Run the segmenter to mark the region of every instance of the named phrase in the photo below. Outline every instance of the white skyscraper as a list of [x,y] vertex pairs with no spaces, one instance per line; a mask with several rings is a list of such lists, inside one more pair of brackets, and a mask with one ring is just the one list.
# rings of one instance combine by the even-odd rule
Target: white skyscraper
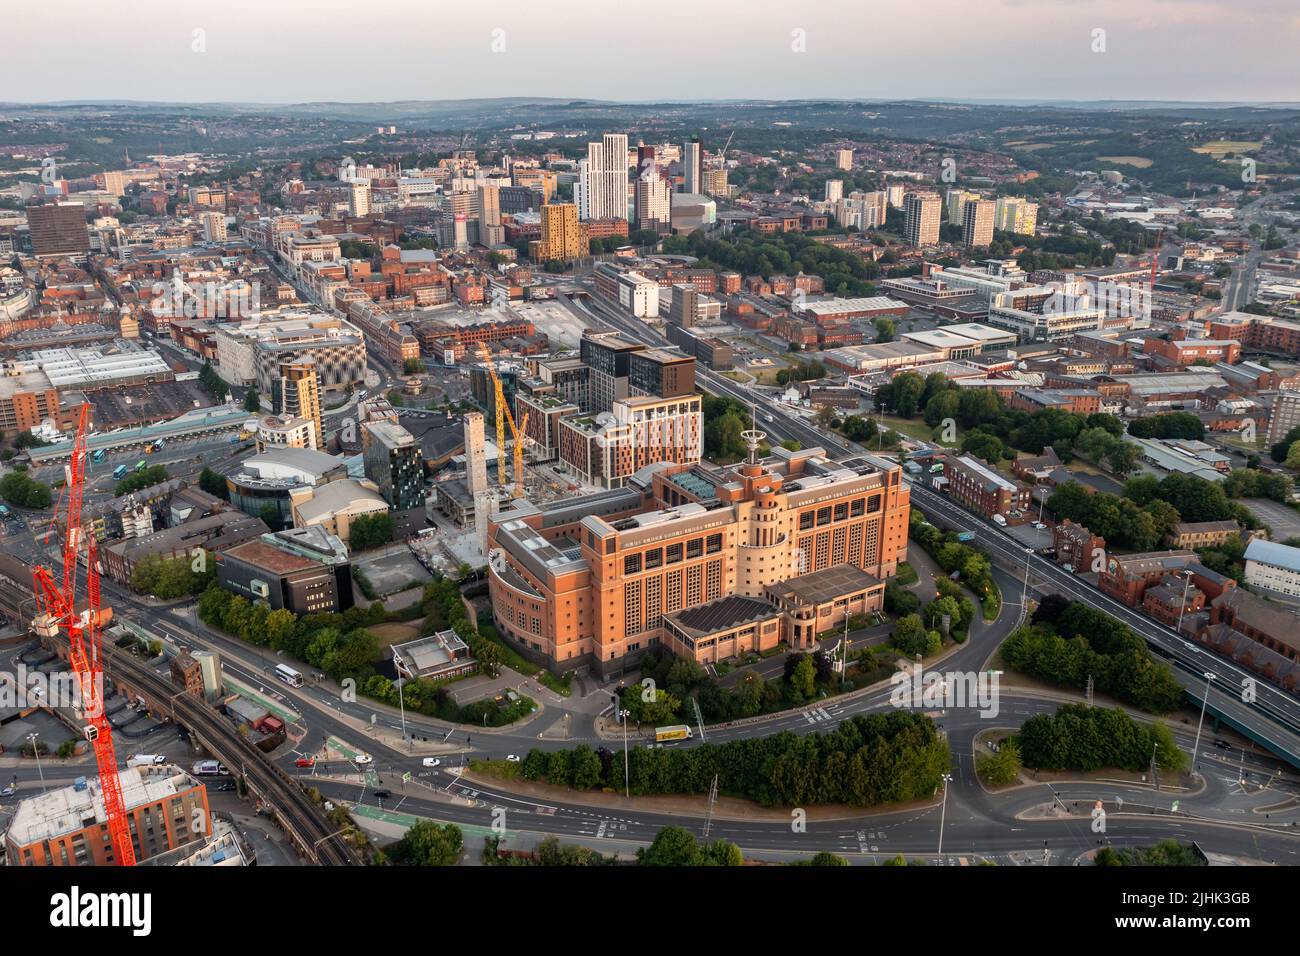
[[824,198],[826,202],[837,202],[841,200],[843,196],[843,181],[834,179],[825,181],[825,194]]
[[703,165],[703,154],[702,145],[697,137],[693,137],[690,141],[684,144],[683,153],[684,181],[684,192],[690,194],[697,194],[702,192]]
[[628,219],[628,143],[626,134],[605,134],[601,143],[588,143],[588,157],[579,163],[578,183],[575,187],[575,202],[580,220],[601,219]]

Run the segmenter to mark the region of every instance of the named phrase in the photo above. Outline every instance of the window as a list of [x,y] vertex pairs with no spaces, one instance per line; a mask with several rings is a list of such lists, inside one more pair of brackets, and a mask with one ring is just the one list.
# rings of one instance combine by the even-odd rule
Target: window
[[840,521],[845,520],[848,516],[848,503],[839,503],[834,506],[834,521]]
[[831,510],[828,506],[817,510],[816,525],[821,526],[829,523],[831,519]]
[[703,553],[703,539],[699,538],[694,538],[687,542],[686,547],[686,555],[688,559],[692,559],[701,557]]
[[799,530],[808,530],[814,528],[814,514],[811,510],[800,513],[799,524]]
[[662,549],[657,548],[644,552],[644,567],[649,570],[661,567],[663,563],[663,553]]
[[682,559],[682,543],[676,543],[668,546],[666,550],[666,558],[668,564],[680,563]]
[[856,517],[862,516],[865,512],[865,500],[860,498],[851,502],[850,511],[851,516]]
[[641,570],[641,554],[634,554],[626,555],[624,561],[624,574],[627,575],[639,573]]
[[715,534],[709,535],[706,541],[706,549],[707,553],[712,554],[719,552],[722,548],[722,534]]

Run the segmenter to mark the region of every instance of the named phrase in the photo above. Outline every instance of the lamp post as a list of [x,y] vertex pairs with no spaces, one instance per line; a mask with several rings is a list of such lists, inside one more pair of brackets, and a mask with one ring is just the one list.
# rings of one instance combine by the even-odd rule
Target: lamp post
[[623,724],[623,735],[625,758],[625,794],[630,800],[630,782],[627,733],[627,718],[629,715],[629,710],[620,708],[619,715]]
[[1206,707],[1208,703],[1208,696],[1210,684],[1217,676],[1212,672],[1206,671],[1203,676],[1205,677],[1206,681],[1205,689],[1203,695],[1203,701],[1194,745],[1193,758],[1193,773],[1199,778],[1199,744]]
[[39,732],[32,732],[27,735],[27,740],[31,742],[40,778],[42,794],[46,789],[42,768],[39,756],[39,752],[37,740],[39,736]]
[[1030,559],[1033,553],[1033,549],[1027,547],[1025,550],[1025,571],[1023,580],[1021,608],[1023,613],[1027,605],[1027,600],[1028,580],[1030,569]]
[[1181,628],[1187,600],[1187,595],[1193,575],[1191,569],[1187,569],[1182,572],[1185,579],[1185,584],[1184,591],[1178,618],[1177,632],[1181,635]]
[[944,788],[943,800],[941,807],[941,819],[939,831],[938,856],[942,858],[942,852],[943,832],[946,815],[946,802],[949,786],[953,779],[952,774],[944,773],[942,777]]

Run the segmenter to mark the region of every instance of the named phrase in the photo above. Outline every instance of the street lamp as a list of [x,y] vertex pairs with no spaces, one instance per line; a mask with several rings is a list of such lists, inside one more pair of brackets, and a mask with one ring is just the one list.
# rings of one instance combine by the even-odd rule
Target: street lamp
[[27,734],[27,740],[31,742],[38,769],[38,773],[40,777],[42,794],[46,789],[43,773],[39,756],[39,751],[37,743],[37,739],[39,735],[38,731]]
[[629,715],[629,710],[620,708],[619,715],[623,723],[623,734],[625,757],[625,794],[630,800],[630,782],[627,733],[627,719]]
[[1182,573],[1185,578],[1185,586],[1178,619],[1178,624],[1176,629],[1181,636],[1181,628],[1187,600],[1187,595],[1193,575],[1193,573],[1190,569],[1186,569]]
[[1021,612],[1023,614],[1027,606],[1027,600],[1028,580],[1030,569],[1030,559],[1033,553],[1033,548],[1025,547],[1025,553],[1026,559],[1022,591]]
[[1199,744],[1205,712],[1207,704],[1210,684],[1217,677],[1213,672],[1205,671],[1204,675],[1206,682],[1201,710],[1193,752],[1193,774],[1199,777]]
[[942,847],[944,823],[946,815],[946,803],[949,787],[953,779],[952,775],[946,773],[942,775],[944,787],[943,801],[941,807],[941,819],[939,831],[938,856],[942,858]]

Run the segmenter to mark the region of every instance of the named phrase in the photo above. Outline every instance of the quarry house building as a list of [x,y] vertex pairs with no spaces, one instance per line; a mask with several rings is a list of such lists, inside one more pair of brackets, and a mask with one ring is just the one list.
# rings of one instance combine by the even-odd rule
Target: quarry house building
[[604,677],[620,672],[649,648],[660,644],[704,663],[772,648],[783,640],[793,649],[814,647],[818,634],[842,624],[847,617],[881,608],[885,582],[905,556],[910,498],[899,464],[866,454],[843,462],[829,461],[819,447],[792,453],[780,447],[760,462],[754,441],[748,461],[729,467],[661,462],[642,467],[622,488],[539,507],[524,500],[492,517],[488,531],[488,575],[495,625],[515,646],[556,673],[592,667]]

